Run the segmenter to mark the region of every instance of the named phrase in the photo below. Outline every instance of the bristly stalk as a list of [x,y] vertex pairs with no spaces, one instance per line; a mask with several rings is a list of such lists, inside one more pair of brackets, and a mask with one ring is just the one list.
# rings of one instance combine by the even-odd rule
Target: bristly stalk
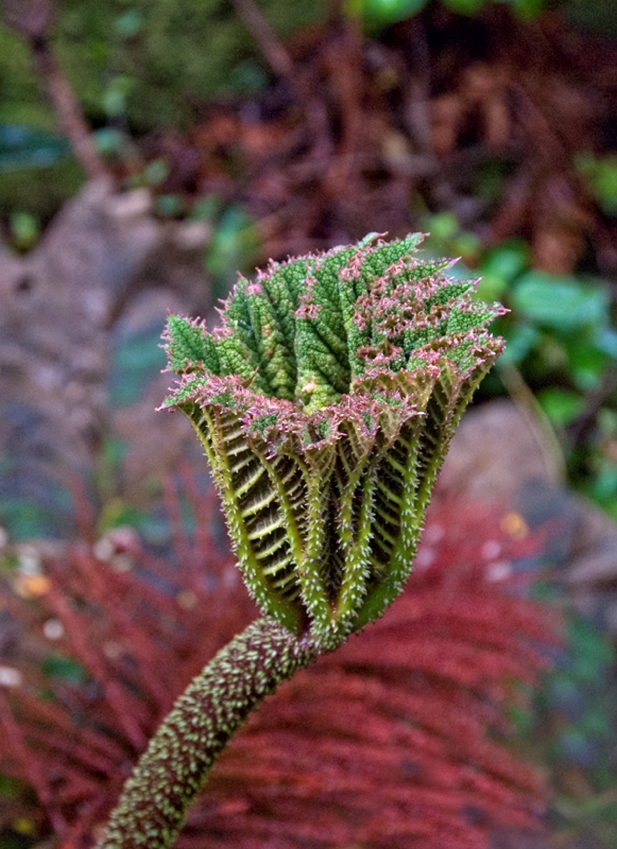
[[[486,327],[503,309],[473,300],[473,283],[447,277],[451,262],[418,259],[419,233],[388,244],[372,233],[358,244],[271,265],[252,282],[240,279],[222,310],[222,326],[210,334],[200,322],[171,315],[165,339],[170,366],[181,378],[166,406],[185,411],[205,448],[245,584],[267,618],[260,626],[265,643],[251,642],[251,667],[243,654],[219,662],[220,654],[202,674],[199,689],[220,724],[208,726],[203,757],[194,749],[194,727],[202,727],[200,700],[178,701],[181,723],[171,717],[157,734],[127,787],[101,847],[170,846],[181,818],[175,815],[202,785],[212,761],[208,742],[222,740],[221,749],[254,705],[301,664],[291,661],[290,647],[307,657],[336,648],[352,633],[378,617],[399,593],[410,572],[431,489],[459,420],[474,391],[503,348],[502,340],[492,337]],[[167,736],[172,727],[178,758],[172,758]],[[252,676],[240,699],[234,695],[245,675]],[[140,811],[157,809],[156,822],[142,816]],[[263,681],[263,689],[253,690],[250,681]],[[184,753],[192,759],[189,773],[183,760]]]
[[186,810],[202,787],[214,761],[253,709],[283,681],[317,657],[317,649],[309,637],[299,639],[273,619],[259,619],[249,626],[218,653],[182,694],[150,743],[134,774],[127,782],[120,802],[112,814],[100,846],[106,849],[163,849],[172,845],[183,823]]

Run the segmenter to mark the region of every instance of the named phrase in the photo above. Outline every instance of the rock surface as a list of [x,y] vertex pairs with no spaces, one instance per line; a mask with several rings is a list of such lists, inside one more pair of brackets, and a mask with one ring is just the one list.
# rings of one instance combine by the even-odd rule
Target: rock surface
[[[20,500],[62,533],[71,510],[67,489],[74,477],[87,478],[94,475],[104,441],[112,431],[108,378],[119,328],[138,300],[158,294],[157,334],[162,329],[167,309],[199,313],[209,308],[209,291],[201,267],[203,250],[209,236],[206,228],[194,224],[162,223],[151,214],[149,195],[144,189],[116,196],[106,183],[92,183],[62,209],[45,234],[39,246],[24,258],[0,251],[0,513]],[[151,316],[151,311],[142,310],[132,314]]]
[[454,438],[438,481],[438,492],[447,491],[469,499],[492,502],[521,517],[530,529],[543,529],[543,552],[541,560],[527,564],[529,568],[548,569],[567,593],[575,609],[592,620],[604,632],[617,639],[617,525],[596,506],[566,488],[560,476],[561,461],[551,453],[551,444],[538,423],[509,400],[497,400],[471,410],[465,415]]

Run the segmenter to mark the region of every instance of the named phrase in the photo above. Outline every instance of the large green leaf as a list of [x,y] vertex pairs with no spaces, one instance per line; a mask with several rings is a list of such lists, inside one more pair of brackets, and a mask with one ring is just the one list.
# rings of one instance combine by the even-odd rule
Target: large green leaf
[[555,276],[539,271],[531,271],[520,279],[512,295],[511,302],[515,310],[522,315],[551,328],[568,331],[588,326],[605,324],[608,316],[609,299],[608,292],[602,288],[581,283],[576,278],[567,276]]

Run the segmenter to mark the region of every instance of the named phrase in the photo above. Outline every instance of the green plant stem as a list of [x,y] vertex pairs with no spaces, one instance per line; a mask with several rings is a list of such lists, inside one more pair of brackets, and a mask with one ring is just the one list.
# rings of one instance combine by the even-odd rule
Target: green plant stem
[[172,846],[183,823],[186,810],[203,786],[214,761],[254,708],[281,683],[317,657],[317,647],[309,637],[298,638],[280,624],[269,618],[262,618],[255,621],[219,652],[186,689],[158,730],[125,786],[118,805],[111,815],[105,834],[96,849],[135,849],[139,847],[162,849]]

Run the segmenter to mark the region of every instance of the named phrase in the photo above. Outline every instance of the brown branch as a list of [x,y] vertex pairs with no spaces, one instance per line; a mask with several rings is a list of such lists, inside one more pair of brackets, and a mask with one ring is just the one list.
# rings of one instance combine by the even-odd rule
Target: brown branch
[[288,53],[282,45],[268,22],[253,0],[231,0],[237,15],[255,39],[261,51],[274,73],[284,78],[291,79],[293,75],[293,63]]
[[60,129],[67,138],[75,156],[90,179],[109,177],[109,173],[93,142],[90,128],[84,116],[75,93],[56,60],[50,42],[50,34],[53,24],[55,9],[49,0],[33,0],[27,4],[17,0],[5,0],[4,17],[6,23],[22,36],[27,42],[31,50],[35,68],[44,85],[52,107],[56,115]]
[[49,99],[57,117],[60,128],[68,139],[75,156],[91,180],[108,176],[108,172],[103,160],[94,145],[91,133],[73,89],[59,67],[52,52],[47,37],[30,41],[35,66],[45,85]]

